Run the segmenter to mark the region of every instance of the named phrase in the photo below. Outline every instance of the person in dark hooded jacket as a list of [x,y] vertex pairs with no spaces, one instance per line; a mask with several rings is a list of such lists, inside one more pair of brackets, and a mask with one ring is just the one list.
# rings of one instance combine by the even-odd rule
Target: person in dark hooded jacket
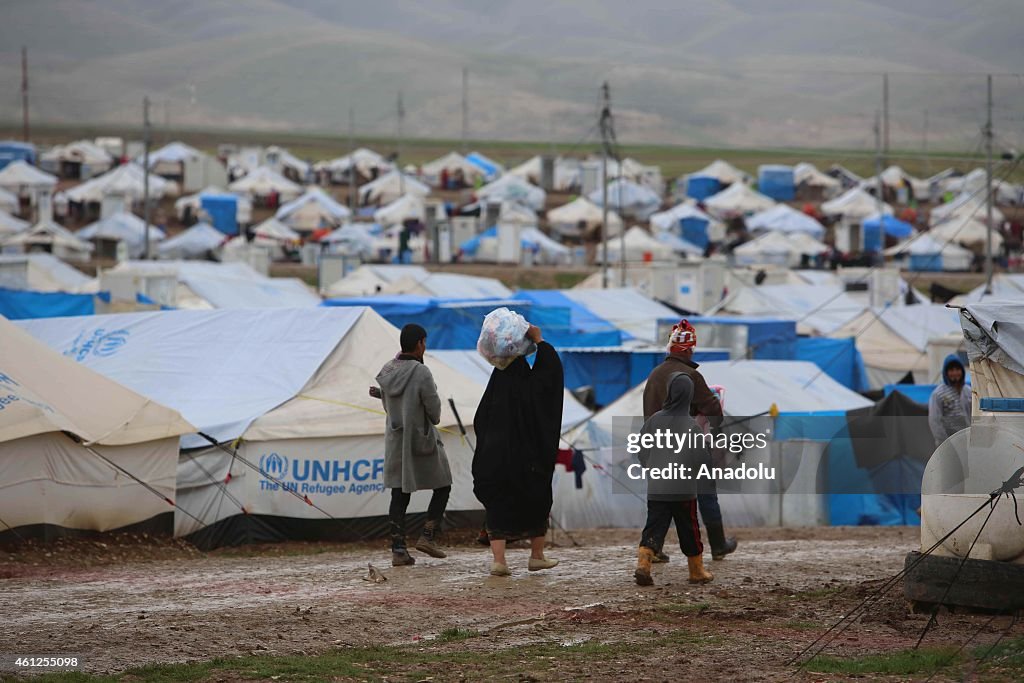
[[970,386],[966,384],[966,374],[964,366],[957,355],[951,353],[943,362],[942,381],[931,394],[928,405],[928,421],[937,446],[955,433],[967,427],[970,421],[972,399]]
[[522,355],[504,369],[494,368],[475,415],[474,428],[478,440],[473,461],[474,493],[486,509],[486,527],[493,556],[491,575],[509,576],[505,555],[506,540],[527,537],[531,538],[531,554],[528,565],[530,571],[552,568],[558,561],[544,558],[544,544],[550,510],[552,505],[552,481],[561,430],[564,385],[562,364],[555,349],[542,339],[540,328],[531,325],[526,335],[538,346],[532,369]]
[[[697,515],[697,489],[692,481],[650,478],[647,482],[647,520],[642,534],[634,577],[637,584],[643,586],[653,585],[650,566],[662,547],[671,522],[675,522],[681,549],[687,558],[690,583],[706,583],[713,580],[713,575],[703,566],[703,549]],[[694,383],[685,372],[677,372],[670,375],[662,409],[652,415],[644,424],[640,434],[653,434],[666,430],[678,435],[700,432],[690,414],[694,391]],[[645,468],[660,469],[670,465],[682,465],[688,467],[691,474],[698,471],[700,463],[706,461],[706,449],[692,445],[679,452],[672,449],[646,449],[637,454],[641,464]]]

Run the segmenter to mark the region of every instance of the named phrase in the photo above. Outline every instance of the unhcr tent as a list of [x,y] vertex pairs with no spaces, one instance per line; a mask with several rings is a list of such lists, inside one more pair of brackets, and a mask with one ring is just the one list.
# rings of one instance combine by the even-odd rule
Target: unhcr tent
[[[556,157],[553,162],[553,190],[560,192],[570,192],[581,185],[581,173],[579,160]],[[542,157],[534,156],[521,164],[507,171],[507,175],[514,175],[534,185],[541,186],[542,176]]]
[[[563,235],[570,236],[581,236],[580,226],[583,225],[583,233],[588,233],[600,230],[604,215],[601,207],[584,197],[580,197],[570,202],[548,211],[547,217],[552,229]],[[617,235],[623,228],[623,221],[614,210],[608,209],[608,236]]]
[[[0,517],[6,525],[0,536],[56,536],[75,531],[107,531],[117,529],[169,531],[172,508],[167,502],[177,499],[175,481],[179,437],[196,429],[178,413],[95,372],[43,344],[6,319],[0,318],[0,347],[4,348],[0,365],[0,388],[5,396],[0,414]],[[82,339],[80,348],[95,356],[114,357],[128,339],[114,330],[106,330]]]
[[842,184],[836,179],[818,170],[814,165],[806,162],[802,162],[794,165],[794,178],[798,186],[803,186],[815,188],[821,188],[822,194],[828,194],[838,191]]
[[360,187],[359,192],[360,202],[365,205],[372,204],[387,205],[407,194],[413,194],[420,197],[426,197],[430,192],[430,187],[411,176],[406,174],[401,174],[397,171],[391,171]]
[[786,233],[803,233],[820,240],[825,234],[825,227],[812,217],[785,204],[779,204],[773,207],[755,214],[746,220],[747,229],[755,233],[772,231]]
[[[633,216],[642,221],[648,220],[661,206],[661,197],[657,192],[644,185],[623,178],[609,181],[607,187],[607,200],[609,208],[623,215]],[[605,191],[599,187],[586,197],[597,206],[603,206]]]
[[6,238],[0,243],[5,253],[11,253],[11,249],[25,253],[42,250],[51,253],[59,258],[74,260],[86,260],[94,248],[93,245],[77,238],[75,234],[52,220],[45,220],[26,230]]
[[985,294],[986,285],[982,284],[966,294],[955,297],[948,303],[954,305],[962,305],[966,303],[974,303],[1017,299],[1024,300],[1024,274],[994,273],[992,283],[992,293]]
[[327,246],[329,253],[345,253],[359,256],[364,259],[373,258],[375,239],[370,230],[363,224],[346,224],[320,239],[320,243]]
[[506,175],[482,187],[476,191],[476,196],[480,201],[495,204],[506,202],[517,202],[525,205],[536,211],[544,210],[546,195],[545,191],[514,175]]
[[866,310],[866,306],[851,298],[843,286],[802,285],[767,285],[744,287],[732,294],[719,308],[723,311],[735,315],[750,317],[790,318],[797,322],[797,331],[802,334],[829,335],[842,327]]
[[733,252],[737,265],[773,264],[783,267],[795,267],[801,263],[803,256],[816,256],[826,252],[829,248],[805,233],[796,233],[768,232],[739,246]]
[[481,167],[471,162],[467,158],[456,152],[450,152],[437,159],[423,164],[420,170],[421,178],[430,185],[442,189],[449,189],[441,186],[441,177],[446,171],[449,182],[454,179],[455,171],[460,171],[464,182],[469,187],[474,186],[478,180],[484,180],[487,174]]
[[[929,233],[936,239],[942,242],[952,242],[974,250],[983,252],[986,247],[989,230],[985,223],[976,217],[958,215],[932,227]],[[999,230],[993,229],[991,233],[992,247],[995,253],[1002,248],[1003,240]]]
[[202,208],[202,199],[212,197],[226,197],[233,198],[237,201],[236,222],[240,224],[249,224],[252,219],[252,201],[248,196],[231,194],[215,186],[209,186],[198,193],[179,198],[175,202],[175,211],[180,221],[184,219],[187,208],[193,217],[199,216]]
[[330,172],[332,179],[337,182],[347,175],[353,166],[363,177],[370,178],[375,171],[385,171],[391,169],[391,165],[382,155],[367,148],[358,148],[349,154],[332,160],[319,162],[313,166],[315,170],[326,170]]
[[863,189],[857,188],[852,188],[838,197],[822,204],[820,209],[826,214],[841,217],[848,220],[859,221],[873,215],[878,215],[880,205],[882,214],[893,214],[892,207],[885,203],[881,203]]
[[281,206],[276,213],[275,217],[279,221],[298,231],[308,232],[327,227],[336,227],[340,225],[351,216],[352,212],[320,188],[312,186],[301,196]]
[[[389,493],[383,486],[383,442],[385,422],[380,401],[367,394],[377,372],[399,349],[398,331],[366,307],[296,310],[178,311],[33,321],[24,325],[29,332],[59,352],[70,354],[85,366],[174,407],[218,443],[231,444],[254,469],[196,435],[184,436],[177,480],[178,503],[203,522],[177,514],[174,531],[205,547],[289,538],[307,540],[380,537],[386,533]],[[444,399],[440,427],[454,480],[448,511],[453,518],[481,510],[472,492],[471,450],[459,435],[454,415]],[[443,399],[452,397],[472,439],[472,420],[482,392],[479,384],[428,353],[426,359]],[[121,339],[116,353],[96,354],[106,346],[84,345],[101,331]],[[424,512],[428,497],[413,497],[410,513]],[[280,488],[281,484],[298,494],[296,498]]]
[[373,220],[380,225],[387,226],[400,224],[409,219],[425,221],[426,217],[426,206],[422,196],[410,193],[403,196],[375,211],[373,215]]
[[710,211],[720,216],[750,214],[769,209],[775,206],[776,202],[771,198],[757,192],[742,183],[735,183],[724,190],[706,199],[704,205]]
[[[78,231],[75,236],[82,240],[107,240],[124,242],[129,258],[137,259],[144,255],[145,243],[146,225],[144,220],[139,218],[130,212],[120,211],[87,226]],[[158,227],[151,224],[148,229],[151,253],[158,249],[158,245],[167,235]]]
[[726,161],[718,159],[714,161],[705,167],[688,175],[693,176],[710,177],[716,179],[723,186],[739,183],[745,183],[750,182],[751,176]]
[[[935,207],[930,211],[930,221],[933,226],[948,222],[961,223],[974,220],[980,222],[987,218],[987,210],[984,191],[971,193],[965,192],[958,195],[948,202]],[[1005,220],[1005,214],[993,205],[992,212],[993,220],[998,224],[1002,224]]]
[[[677,261],[677,255],[673,247],[653,237],[645,230],[638,226],[633,226],[622,236],[609,240],[607,245],[608,259],[610,264],[622,262],[623,241],[625,244],[625,261],[630,262],[661,261]],[[599,249],[597,253],[597,263],[601,262],[603,250]]]
[[489,181],[493,181],[504,173],[505,169],[501,164],[493,160],[478,152],[474,151],[466,155],[465,159],[485,172],[485,180]]
[[[646,516],[645,492],[640,482],[630,480],[626,472],[630,461],[624,451],[612,449],[613,419],[619,418],[618,431],[630,425],[621,418],[642,418],[645,383],[641,383],[582,425],[565,435],[565,442],[585,453],[588,469],[582,478],[583,489],[575,490],[573,476],[556,467],[552,516],[565,528],[624,527],[642,527]],[[700,370],[709,384],[725,387],[725,411],[727,416],[748,417],[767,412],[774,402],[782,414],[844,415],[846,410],[870,406],[871,402],[839,385],[813,363],[798,361],[714,361],[702,363]],[[827,517],[808,520],[806,513],[793,519],[785,519],[778,495],[769,493],[746,493],[742,495],[720,494],[719,499],[727,526],[782,526],[787,520],[802,525],[827,522]],[[771,453],[749,449],[743,458],[746,463],[771,462]],[[824,443],[808,449],[806,460],[817,462],[824,451]],[[753,431],[772,427],[767,417],[748,421]]]
[[[105,174],[66,190],[65,194],[70,201],[82,203],[98,203],[108,196],[121,196],[129,203],[143,201],[146,175],[140,165],[133,163],[128,163],[117,167]],[[153,173],[149,173],[149,194],[152,199],[179,193],[177,183],[167,180]]]
[[38,192],[52,191],[58,183],[58,178],[35,167],[20,159],[9,163],[0,172],[0,187],[9,191],[21,197],[34,197]]
[[161,259],[189,259],[202,258],[209,252],[216,251],[227,238],[226,235],[207,223],[198,223],[179,234],[160,243],[157,247],[157,251]]
[[25,221],[15,217],[4,211],[0,210],[0,242],[5,236],[9,236],[28,229],[31,225],[30,221]]
[[41,292],[91,293],[97,292],[97,280],[88,277],[78,270],[51,254],[43,253],[31,253],[20,255],[0,255],[0,287],[11,289]]
[[598,317],[608,321],[623,333],[623,339],[634,339],[644,342],[659,344],[664,340],[657,340],[657,321],[662,318],[677,316],[675,311],[643,294],[634,288],[578,289],[561,290],[566,297],[586,308]]
[[303,188],[265,165],[252,170],[242,178],[230,184],[228,188],[232,193],[241,194],[251,197],[266,197],[276,192],[282,201],[287,201],[295,198],[302,194]]
[[923,233],[884,251],[885,256],[907,257],[907,267],[912,271],[964,271],[969,270],[973,262],[974,255],[971,251],[960,246],[954,242],[936,240],[930,233]]

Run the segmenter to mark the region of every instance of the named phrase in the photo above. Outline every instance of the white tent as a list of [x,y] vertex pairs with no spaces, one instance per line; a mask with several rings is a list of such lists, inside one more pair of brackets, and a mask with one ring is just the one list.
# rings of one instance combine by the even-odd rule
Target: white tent
[[635,288],[621,288],[593,289],[579,288],[561,290],[565,296],[588,309],[597,316],[607,321],[630,337],[641,341],[660,345],[664,340],[657,339],[657,320],[664,318],[678,318],[677,313],[672,309],[646,296]]
[[[163,526],[155,519],[172,510],[166,501],[175,499],[175,473],[180,435],[196,431],[180,414],[75,362],[83,356],[113,356],[130,340],[122,329],[90,327],[88,333],[55,351],[0,316],[0,345],[3,349],[0,383],[5,397],[0,416],[0,515],[6,529],[29,527],[28,532],[52,533],[47,527],[76,530],[107,531],[149,521],[155,529]],[[157,491],[157,496],[125,473],[125,471]]]
[[478,199],[483,202],[498,204],[503,202],[512,201],[523,204],[537,211],[543,210],[547,194],[542,189],[533,185],[519,177],[506,174],[497,180],[482,187],[476,193]]
[[[75,234],[79,239],[86,240],[104,239],[124,242],[127,248],[129,258],[138,258],[142,256],[145,248],[145,222],[130,212],[121,211],[104,218],[81,229]],[[155,225],[150,224],[148,231],[151,251],[156,249],[158,243],[166,238],[165,232]]]
[[706,199],[704,205],[711,212],[721,216],[740,214],[749,214],[772,208],[776,205],[775,200],[757,192],[746,185],[741,183],[734,183],[724,190]]
[[359,196],[362,204],[375,204],[386,205],[400,198],[406,194],[413,194],[420,197],[425,197],[431,192],[430,187],[411,176],[397,171],[391,171],[366,184],[359,188]]
[[[102,202],[105,196],[123,196],[127,202],[139,202],[143,200],[145,188],[145,174],[140,164],[128,163],[119,166],[105,174],[85,182],[66,191],[67,199],[76,202]],[[178,193],[178,184],[149,172],[149,197],[157,198]]]
[[[987,242],[989,229],[980,219],[974,216],[966,215],[951,218],[931,228],[929,234],[934,238],[942,242],[952,242],[978,250],[984,250]],[[1003,238],[998,230],[992,230],[991,235],[993,251],[997,251],[1002,248]]]
[[27,229],[32,225],[29,221],[25,221],[15,217],[4,211],[0,211],[0,241],[5,236],[12,235]]
[[369,296],[380,292],[392,284],[404,280],[420,281],[426,279],[430,273],[422,266],[400,265],[364,264],[349,273],[345,277],[329,286],[327,295],[337,297],[358,297]]
[[426,205],[422,196],[411,194],[406,194],[374,212],[373,217],[375,222],[383,226],[400,224],[409,219],[426,221]]
[[173,260],[201,258],[210,252],[215,252],[229,237],[207,223],[197,223],[186,230],[160,243],[157,248],[160,258]]
[[[226,503],[218,484],[231,475],[226,487],[245,507],[249,517],[261,517],[272,526],[274,518],[326,521],[325,515],[300,499],[304,495],[339,521],[331,533],[352,535],[352,526],[360,526],[369,535],[382,535],[390,494],[384,487],[382,445],[385,425],[380,402],[366,392],[380,368],[397,353],[399,332],[368,307],[343,307],[300,310],[182,311],[26,321],[24,328],[58,351],[74,346],[76,339],[90,339],[95,329],[118,330],[126,341],[115,355],[85,354],[81,363],[179,410],[191,423],[220,443],[237,441],[239,455],[296,490],[299,500],[274,487],[273,480],[244,466],[229,454],[210,448],[193,455],[217,480],[212,483],[190,456],[183,456],[178,473],[178,502],[208,525],[236,523],[248,523],[238,508]],[[457,423],[447,401],[443,400],[440,428],[454,479],[448,510],[455,513],[481,510],[472,493],[471,450],[457,432]],[[425,360],[444,399],[452,397],[472,437],[472,420],[482,392],[479,384],[428,353]],[[175,533],[185,535],[198,530],[194,521],[178,514]],[[182,448],[209,446],[203,439],[186,435]],[[423,512],[428,499],[415,497],[409,512]],[[171,370],[175,381],[166,381]]]
[[[430,353],[444,363],[478,384],[482,393],[486,386],[494,369],[476,350],[437,350]],[[563,397],[562,432],[566,432],[591,417],[592,413],[583,406],[568,390],[564,390]]]
[[81,164],[81,175],[83,179],[90,178],[106,172],[113,166],[114,161],[109,153],[89,140],[80,140],[64,145],[58,145],[40,155],[39,164],[42,169],[53,172],[60,172],[64,163]]
[[[672,247],[650,235],[646,230],[638,226],[633,226],[625,232],[622,236],[608,241],[608,260],[610,264],[620,263],[622,259],[622,242],[625,241],[625,261],[630,262],[640,262],[649,260],[662,261],[677,261],[676,252]],[[602,250],[598,250],[597,257],[597,262],[601,262]]]
[[684,176],[684,178],[691,176],[700,176],[716,178],[723,185],[741,184],[749,182],[751,177],[746,173],[725,161],[720,159],[714,161],[707,166],[699,170]]
[[17,195],[4,189],[0,188],[0,210],[12,214],[20,212],[20,202]]
[[3,240],[2,245],[7,254],[11,248],[20,249],[24,252],[35,251],[40,248],[51,253],[60,258],[79,260],[86,258],[94,249],[93,245],[77,238],[75,234],[50,219],[36,224],[29,229],[18,233]]
[[[553,191],[568,192],[581,185],[581,175],[580,162],[575,159],[568,159],[556,157],[553,162]],[[513,175],[540,187],[542,179],[542,157],[534,156],[521,164],[509,170],[505,175]]]
[[16,160],[11,162],[0,171],[0,187],[5,189],[19,196],[32,196],[41,191],[50,191],[58,184],[58,178],[35,167],[22,160]]
[[276,218],[293,229],[304,232],[311,232],[320,228],[338,226],[351,216],[352,212],[319,187],[312,186],[307,188],[303,195],[281,206],[276,213]]
[[26,290],[41,292],[94,293],[98,290],[96,279],[88,277],[80,271],[51,254],[45,253],[30,253],[21,255],[0,255],[0,286],[7,289]]
[[242,262],[219,263],[202,261],[125,261],[108,271],[117,276],[139,279],[158,275],[175,279],[177,284],[171,299],[158,302],[172,306],[192,309],[233,308],[307,308],[319,306],[320,299],[298,278],[272,278],[261,275]]
[[302,238],[300,234],[274,217],[270,217],[253,228],[253,233],[255,237],[271,240],[279,243],[286,242],[299,242]]
[[[607,187],[607,197],[608,207],[623,215],[635,216],[639,220],[648,220],[661,207],[661,197],[657,192],[644,185],[623,178],[609,181]],[[603,206],[605,191],[599,187],[586,197],[598,206]]]
[[786,285],[743,286],[718,307],[725,313],[741,316],[793,319],[797,321],[797,329],[800,334],[828,335],[862,313],[867,307],[850,297],[843,286],[801,285]]
[[512,223],[521,225],[532,226],[536,226],[538,222],[538,215],[533,209],[516,201],[504,201],[500,206],[498,219],[499,223],[508,224]]
[[303,188],[265,165],[254,169],[242,178],[230,184],[228,188],[231,192],[247,195],[251,197],[266,197],[276,191],[282,200],[287,201],[297,197],[302,193]]
[[[548,211],[546,215],[552,228],[562,235],[573,236],[581,236],[580,224],[584,225],[584,232],[588,233],[600,230],[603,218],[603,210],[599,205],[595,204],[584,197],[580,197],[570,202]],[[623,221],[614,210],[609,209],[607,233],[609,237],[616,235],[623,229]]]
[[391,170],[392,166],[382,155],[367,148],[358,148],[349,154],[332,160],[324,161],[314,164],[314,170],[328,170],[335,180],[340,180],[354,166],[359,173],[365,177],[370,177],[374,171],[386,171]]
[[[571,253],[569,248],[552,239],[535,227],[526,227],[521,229],[519,234],[522,250],[531,252],[534,265],[555,265],[568,263],[571,259]],[[471,260],[475,263],[495,263],[498,259],[498,237],[480,236],[477,249]]]
[[[930,185],[929,181],[912,177],[899,166],[893,165],[886,168],[881,174],[881,179],[884,186],[897,191],[902,188],[910,188],[915,198],[927,200],[930,196]],[[878,189],[878,176],[872,176],[861,181],[860,186],[867,189]]]
[[705,250],[698,246],[680,237],[676,233],[665,231],[660,231],[654,236],[658,241],[668,246],[676,253],[688,256],[699,258],[703,257]]
[[[614,449],[613,434],[622,435],[625,417],[642,424],[643,402],[644,381],[565,436],[565,440],[586,453],[588,468],[582,478],[583,490],[575,490],[573,475],[556,467],[552,516],[566,528],[623,527],[642,527],[646,516],[646,498],[642,484],[629,478],[626,470],[631,461],[620,444]],[[699,368],[708,383],[725,387],[725,415],[744,418],[768,411],[773,403],[784,413],[835,412],[871,406],[871,402],[836,382],[813,363],[804,361],[741,360],[704,362]],[[719,496],[727,526],[779,526],[781,503],[777,494],[761,493]],[[771,466],[770,455],[760,450],[748,450],[744,455],[744,463],[766,462]],[[772,428],[766,417],[762,422],[747,421],[750,431]]]
[[880,205],[882,213],[891,215],[893,211],[889,204],[881,203],[863,189],[855,187],[850,189],[842,195],[821,205],[821,210],[826,214],[843,217],[845,219],[859,221],[869,216],[878,214]]
[[773,207],[755,214],[746,220],[746,226],[751,232],[772,231],[788,233],[804,233],[819,239],[825,235],[825,227],[812,217],[785,204],[779,204]]
[[[154,173],[161,174],[170,171],[174,173],[181,170],[180,164],[188,161],[206,156],[203,152],[180,141],[174,141],[149,154],[149,167]],[[140,155],[134,160],[140,165],[144,164],[145,155]]]
[[1024,300],[1024,274],[994,273],[992,281],[992,293],[985,294],[986,287],[984,283],[967,293],[953,298],[948,302],[952,305],[963,305],[967,303],[972,303],[1009,300]]
[[374,256],[375,239],[365,225],[349,223],[337,229],[320,239],[320,243],[327,246],[329,253],[341,253],[359,256],[364,259],[368,259]]
[[482,169],[457,152],[450,152],[437,159],[423,164],[420,170],[421,176],[425,182],[434,187],[439,187],[442,173],[447,171],[448,178],[452,178],[456,171],[460,171],[465,184],[471,187],[475,185],[476,181],[484,179],[486,175]]
[[711,224],[715,220],[697,207],[694,199],[687,199],[679,204],[665,211],[652,214],[649,219],[651,227],[663,231],[671,231],[678,232],[681,220],[692,218],[705,221]]
[[893,256],[904,255],[926,257],[941,270],[967,270],[971,267],[974,255],[971,251],[960,246],[956,243],[944,240],[938,240],[930,233],[923,233],[883,251],[886,256]]
[[806,162],[802,162],[794,165],[794,179],[797,185],[804,185],[810,187],[818,187],[823,189],[826,193],[838,191],[842,184],[836,179],[820,171],[812,164]]
[[236,221],[241,224],[249,224],[252,219],[252,199],[245,195],[235,195],[215,186],[209,186],[197,193],[181,197],[175,201],[175,211],[180,221],[184,220],[186,208],[190,209],[193,216],[198,216],[201,210],[203,196],[229,196],[237,198]]
[[794,267],[800,264],[802,255],[814,256],[827,251],[827,247],[804,233],[794,233],[793,235],[772,231],[763,234],[755,239],[741,245],[733,251],[737,265],[775,264],[782,267]]
[[[987,210],[985,198],[983,193],[963,193],[954,197],[951,201],[933,208],[930,213],[930,220],[933,225],[951,221],[983,220],[987,219]],[[992,214],[995,224],[1001,224],[1005,219],[1005,214],[993,205]]]
[[912,372],[916,383],[927,384],[937,382],[939,378],[929,376],[928,346],[932,340],[961,332],[957,311],[938,304],[918,304],[910,306],[897,306],[869,309],[827,335],[836,338],[856,337],[856,345],[864,360],[870,388],[880,388],[887,384],[898,382],[908,372]]
[[[985,189],[987,185],[987,175],[985,169],[978,168],[965,175],[958,178],[951,178],[944,184],[947,190],[956,192],[960,195],[980,196],[983,204]],[[994,179],[992,184],[994,202],[1001,204],[1019,204],[1021,200],[1021,186],[1010,183],[1005,180]]]

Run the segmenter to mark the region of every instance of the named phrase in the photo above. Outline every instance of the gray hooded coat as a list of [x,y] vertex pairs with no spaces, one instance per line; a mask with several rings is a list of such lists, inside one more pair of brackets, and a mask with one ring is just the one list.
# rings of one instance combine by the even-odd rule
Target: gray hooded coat
[[[654,434],[661,430],[667,430],[679,435],[699,432],[694,420],[690,415],[690,407],[694,392],[694,383],[685,372],[675,372],[670,375],[667,381],[666,396],[662,409],[652,415],[644,424],[640,434]],[[677,452],[672,448],[657,448],[643,449],[637,456],[643,467],[662,468],[672,465],[688,466],[690,477],[696,477],[698,466],[707,460],[707,450],[701,445],[690,445]],[[698,491],[696,480],[670,480],[652,479],[647,482],[648,500],[668,502],[694,500]]]
[[401,355],[384,365],[376,379],[382,391],[382,400],[386,411],[384,485],[388,488],[399,488],[406,493],[422,490],[440,488],[452,485],[452,477],[446,453],[436,428],[441,416],[441,401],[431,373],[425,365],[411,356]]

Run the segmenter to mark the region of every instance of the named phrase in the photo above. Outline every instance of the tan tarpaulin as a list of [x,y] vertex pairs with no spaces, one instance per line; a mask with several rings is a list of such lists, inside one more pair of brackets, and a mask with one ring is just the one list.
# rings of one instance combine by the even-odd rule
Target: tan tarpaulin
[[122,445],[163,439],[197,431],[177,412],[150,400],[52,350],[4,318],[0,317],[0,433],[0,443],[49,432],[70,431],[87,443]]

